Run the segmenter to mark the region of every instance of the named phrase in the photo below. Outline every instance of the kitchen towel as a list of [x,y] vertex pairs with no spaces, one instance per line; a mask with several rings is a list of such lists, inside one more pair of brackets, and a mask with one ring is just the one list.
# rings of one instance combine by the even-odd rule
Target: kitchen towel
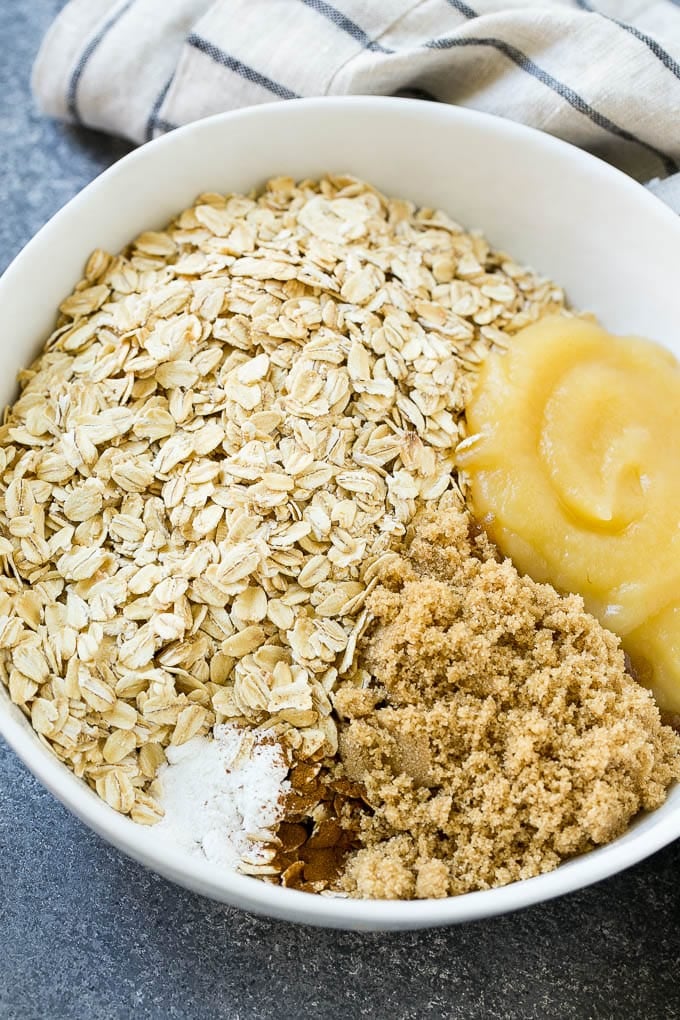
[[34,67],[33,87],[40,106],[48,114],[142,142],[209,114],[255,104],[298,97],[349,94],[407,94],[498,114],[561,137],[598,155],[642,181],[652,180],[651,189],[680,212],[680,0],[473,0],[317,0],[69,0],[45,37]]

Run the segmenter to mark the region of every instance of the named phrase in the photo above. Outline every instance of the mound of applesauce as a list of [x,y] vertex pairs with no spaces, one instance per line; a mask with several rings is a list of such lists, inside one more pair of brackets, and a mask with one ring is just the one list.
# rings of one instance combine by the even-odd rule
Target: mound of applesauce
[[508,352],[488,357],[466,414],[470,436],[459,449],[458,462],[468,477],[473,509],[493,540],[524,574],[583,596],[588,610],[620,637],[637,679],[651,688],[662,712],[680,714],[680,364],[668,351],[647,339],[613,336],[590,320],[551,315],[516,335]]

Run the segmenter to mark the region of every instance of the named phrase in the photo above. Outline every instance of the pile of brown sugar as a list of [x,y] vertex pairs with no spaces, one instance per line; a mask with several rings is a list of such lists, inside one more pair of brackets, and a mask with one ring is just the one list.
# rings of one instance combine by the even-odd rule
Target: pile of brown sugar
[[334,698],[341,719],[340,754],[347,779],[363,785],[368,809],[362,814],[360,834],[362,849],[351,854],[340,885],[353,896],[373,898],[442,897],[506,884],[551,870],[563,860],[618,837],[641,809],[652,810],[664,802],[669,785],[680,776],[680,736],[662,723],[652,696],[626,673],[618,640],[585,612],[580,597],[558,595],[553,588],[520,576],[509,560],[500,562],[485,536],[474,533],[469,515],[457,510],[440,511],[417,522],[414,539],[387,569],[367,603],[376,620],[363,648],[361,663],[373,677],[364,689],[345,683]]

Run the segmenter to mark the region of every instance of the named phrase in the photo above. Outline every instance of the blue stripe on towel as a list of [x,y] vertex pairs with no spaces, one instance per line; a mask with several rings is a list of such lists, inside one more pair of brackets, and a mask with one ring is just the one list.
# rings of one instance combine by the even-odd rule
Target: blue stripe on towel
[[247,80],[271,92],[282,99],[300,98],[297,94],[285,86],[271,79],[219,48],[209,41],[192,32],[187,39],[188,44],[206,55],[215,62],[227,68]]
[[551,89],[576,110],[581,113],[598,126],[616,136],[644,148],[661,161],[667,174],[676,173],[679,168],[672,158],[617,124],[591,106],[572,88],[561,82],[538,65],[520,50],[510,44],[495,38],[448,37],[431,40],[424,45],[432,49],[446,49],[471,46],[486,46],[491,47],[502,53],[520,68]]
[[69,116],[78,123],[82,123],[77,104],[77,97],[78,87],[84,71],[92,55],[113,27],[130,8],[135,0],[128,0],[122,6],[118,8],[90,40],[81,54],[72,72],[69,82],[66,99]]

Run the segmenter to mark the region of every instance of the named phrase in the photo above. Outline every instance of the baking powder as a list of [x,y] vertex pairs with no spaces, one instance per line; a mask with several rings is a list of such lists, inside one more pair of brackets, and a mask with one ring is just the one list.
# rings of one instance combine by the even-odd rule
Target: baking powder
[[265,862],[264,846],[283,814],[283,799],[291,787],[287,780],[288,766],[282,747],[233,724],[215,726],[213,737],[195,737],[180,746],[166,748],[168,764],[161,767],[158,778],[162,789],[160,801],[166,815],[153,829],[160,836],[219,865],[236,868],[244,857],[251,863]]

